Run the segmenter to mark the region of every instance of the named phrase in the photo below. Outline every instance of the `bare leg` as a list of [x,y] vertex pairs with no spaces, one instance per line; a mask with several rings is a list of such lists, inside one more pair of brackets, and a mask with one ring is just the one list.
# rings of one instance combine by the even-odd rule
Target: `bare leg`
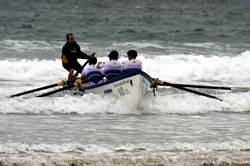
[[68,80],[72,80],[74,78],[73,73],[74,75],[74,69],[70,69],[69,73],[68,74]]

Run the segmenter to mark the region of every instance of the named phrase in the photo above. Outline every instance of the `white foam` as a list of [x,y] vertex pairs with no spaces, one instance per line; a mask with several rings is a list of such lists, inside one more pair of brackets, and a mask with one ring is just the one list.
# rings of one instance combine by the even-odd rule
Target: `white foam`
[[203,43],[186,43],[182,44],[185,46],[194,47],[200,47],[209,48],[214,47],[217,45],[214,43],[207,42]]
[[88,114],[103,113],[129,114],[131,113],[137,115],[138,111],[129,109],[125,106],[123,102],[111,96],[106,96],[94,94],[87,94],[81,97],[79,96],[65,95],[60,97],[38,98],[37,97],[23,98],[15,98],[11,99],[2,97],[2,101],[0,107],[0,113],[28,113],[39,114],[64,113],[68,114],[69,113]]
[[[188,82],[204,80],[209,81],[216,81],[228,82],[237,84],[248,83],[250,80],[250,67],[247,63],[250,59],[250,51],[245,51],[240,55],[233,57],[221,57],[215,56],[209,57],[201,55],[199,56],[178,54],[157,56],[153,58],[146,58],[142,55],[137,58],[143,60],[143,70],[145,71],[154,77],[158,77],[162,79],[166,80],[170,82]],[[62,68],[61,63],[59,59],[53,60],[26,60],[28,59],[18,60],[13,59],[11,60],[0,60],[0,79],[9,80],[53,80],[57,78],[65,77],[66,71]],[[108,58],[98,58],[102,61]],[[126,59],[122,58],[121,61]]]
[[[5,96],[38,87],[54,83],[67,77],[67,73],[62,67],[59,59],[53,60],[14,60],[0,60],[0,80],[7,80],[0,89],[0,97],[2,100],[0,108],[1,113],[53,113],[57,112],[64,113],[68,113],[75,112],[80,114],[91,113],[119,113],[124,114],[137,113],[139,111],[131,110],[122,105],[122,102],[105,96],[89,94],[79,97],[67,95],[63,97],[41,98],[25,98],[6,99]],[[157,77],[163,80],[174,83],[189,83],[200,84],[199,81],[205,81],[215,85],[220,84],[228,86],[232,85],[245,86],[249,87],[250,77],[250,67],[247,62],[250,61],[250,52],[246,51],[237,56],[232,57],[202,56],[175,54],[158,56],[153,58],[146,58],[146,56],[141,55],[137,58],[143,60],[143,70],[153,77]],[[229,93],[224,91],[222,94],[213,94],[228,102],[221,102],[188,93],[178,93],[166,91],[158,93],[156,97],[148,96],[144,100],[142,113],[178,113],[185,114],[204,113],[212,111],[219,111],[242,112],[249,111],[249,93]],[[98,58],[104,62],[107,58]],[[8,83],[13,80],[17,82]],[[30,82],[30,86],[25,84]],[[86,108],[88,105],[88,110],[81,108]],[[47,103],[42,106],[41,103]]]
[[153,59],[141,57],[139,57],[143,62],[143,66],[144,70],[153,76],[161,78],[166,80],[170,82],[188,82],[204,80],[208,82],[212,82],[216,81],[227,82],[236,84],[240,84],[244,83],[244,84],[248,85],[250,78],[249,71],[250,73],[250,67],[247,62],[250,61],[250,55],[249,51],[245,51],[240,55],[232,57],[228,57],[222,56],[224,57],[212,56],[208,57],[203,55],[196,56],[192,55],[178,54],[173,54],[166,56],[165,55],[154,57]]
[[19,80],[23,82],[34,81],[54,81],[59,78],[65,78],[66,76],[67,75],[62,67],[60,60],[36,60],[38,59],[32,60],[28,60],[24,59],[22,60],[1,60],[0,63],[0,79],[3,80]]
[[18,142],[20,143],[11,143],[1,144],[0,147],[0,153],[13,154],[25,153],[25,154],[44,153],[60,153],[73,152],[77,152],[84,151],[84,149],[83,145],[77,144],[64,143],[62,144],[31,144],[31,145]]
[[23,113],[42,114],[65,113],[90,114],[103,113],[126,114],[161,114],[165,113],[184,114],[200,114],[217,111],[218,112],[250,112],[250,106],[249,102],[250,98],[250,93],[237,93],[233,94],[217,95],[225,101],[222,102],[212,99],[187,93],[182,94],[174,94],[158,95],[156,92],[156,98],[151,95],[146,96],[143,101],[141,110],[136,110],[128,108],[122,101],[111,96],[100,95],[96,94],[87,94],[83,96],[78,96],[66,95],[59,97],[38,98],[34,97],[25,98],[19,97],[11,99],[3,97],[1,98],[0,113]]
[[70,143],[54,144],[28,144],[19,142],[17,143],[12,143],[0,144],[0,153],[5,154],[16,154],[23,153],[27,154],[46,153],[65,153],[69,152],[73,153],[90,154],[102,154],[109,153],[110,155],[114,154],[119,151],[120,152],[131,152],[131,153],[135,152],[150,153],[150,154],[159,152],[162,154],[163,152],[170,153],[191,152],[189,151],[200,153],[206,153],[220,151],[235,152],[246,151],[250,149],[250,142],[239,140],[237,139],[233,141],[216,142],[200,143],[192,143],[184,142],[178,143],[172,142],[159,144],[143,143],[135,145],[133,144],[115,145],[111,145],[101,144],[102,145],[85,144],[87,145]]

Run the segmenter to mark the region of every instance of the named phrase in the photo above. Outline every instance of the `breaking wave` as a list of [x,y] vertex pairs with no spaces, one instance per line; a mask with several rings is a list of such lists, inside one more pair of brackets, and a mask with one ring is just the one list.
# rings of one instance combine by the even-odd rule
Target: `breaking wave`
[[[119,113],[124,114],[137,113],[150,114],[169,113],[186,114],[205,113],[213,111],[232,112],[248,112],[250,109],[249,101],[250,97],[249,92],[234,92],[234,93],[223,91],[203,91],[217,96],[226,102],[221,102],[166,87],[164,88],[159,87],[154,98],[151,92],[144,99],[142,110],[130,110],[119,101],[106,96],[89,94],[85,95],[81,97],[77,96],[67,95],[63,97],[35,98],[33,94],[11,99],[7,98],[9,95],[46,85],[52,84],[67,78],[67,72],[62,68],[60,59],[56,58],[46,58],[33,55],[34,51],[38,53],[45,54],[51,51],[58,55],[64,42],[29,41],[11,40],[0,40],[1,55],[0,64],[0,96],[1,102],[0,109],[0,113],[76,113],[80,114],[91,113]],[[102,44],[99,48],[98,42],[96,45],[89,43],[80,43],[84,50],[90,48],[97,51],[96,55],[99,61],[104,61],[108,60],[104,55],[113,49],[120,50],[121,56],[120,60],[122,61],[126,59],[125,55],[127,50],[133,48],[138,49],[139,57],[143,62],[143,70],[153,77],[173,83],[201,84],[248,87],[250,80],[250,67],[248,63],[250,60],[250,51],[247,50],[236,54],[234,48],[230,46],[222,46],[216,43],[166,43],[159,41],[138,41],[136,42],[125,42],[121,43],[117,42],[109,43],[108,47]],[[81,65],[86,61],[80,60]],[[20,57],[15,55],[17,54],[23,55]],[[88,109],[82,110],[88,105]],[[8,57],[10,53],[14,55]],[[230,53],[226,55],[225,51]],[[94,105],[92,101],[96,101]],[[33,56],[33,58],[28,57]]]
[[[86,145],[66,143],[62,144],[35,144],[31,145],[19,143],[8,143],[0,146],[0,152],[2,155],[7,154],[12,154],[8,157],[0,157],[0,163],[3,164],[28,165],[36,164],[39,165],[93,165],[118,165],[136,165],[140,164],[147,165],[205,165],[210,164],[217,165],[226,164],[230,165],[235,164],[250,164],[250,159],[247,152],[248,152],[250,148],[249,143],[238,140],[233,142],[201,144],[198,143],[194,144],[183,143],[173,144],[175,143],[160,145],[152,145],[150,144],[114,147],[110,146]],[[188,155],[182,154],[184,152],[190,154]]]
[[[244,92],[208,91],[213,95],[217,96],[226,102],[221,102],[172,89],[167,87],[163,88],[159,87],[154,98],[151,92],[145,97],[142,110],[129,110],[126,106],[122,107],[122,102],[118,100],[114,100],[108,97],[90,94],[80,97],[67,95],[63,97],[36,98],[32,95],[11,99],[6,96],[34,88],[55,83],[67,77],[67,73],[62,67],[59,58],[45,60],[35,59],[4,58],[0,60],[0,96],[1,100],[0,113],[77,113],[81,114],[90,113],[123,113],[121,114],[139,113],[148,114],[169,113],[186,114],[205,113],[213,111],[232,112],[248,112],[250,109],[249,101],[250,97],[249,92]],[[173,83],[207,84],[212,85],[237,86],[249,87],[250,77],[250,67],[248,63],[250,60],[250,51],[247,50],[237,55],[232,55],[228,56],[220,55],[192,53],[171,53],[165,54],[161,51],[157,53],[157,56],[152,56],[150,52],[145,51],[139,52],[138,59],[143,60],[143,70],[153,77]],[[11,43],[17,45],[13,51],[19,52],[24,48],[35,47],[45,50],[49,48],[59,48],[58,42],[53,44],[36,41],[17,41],[7,40],[1,43],[7,48]],[[153,47],[156,49],[170,49],[165,44],[157,41],[149,43],[144,41],[139,44],[139,42],[111,43],[113,47],[124,52],[129,48],[137,46],[139,50]],[[190,47],[211,49],[217,45],[213,43],[184,43],[182,47]],[[106,61],[107,57],[99,56],[97,51],[97,56],[100,61]],[[125,56],[121,56],[121,61],[125,60]],[[81,110],[88,105],[88,110]],[[86,61],[80,60],[81,65]],[[95,105],[92,101],[96,101]]]
[[117,152],[121,153],[132,152],[132,153],[141,152],[145,153],[150,152],[174,153],[189,152],[205,153],[217,151],[217,152],[222,151],[226,151],[231,152],[229,151],[240,152],[246,152],[250,151],[250,142],[239,140],[235,140],[231,142],[201,143],[184,143],[186,142],[178,143],[173,143],[175,142],[160,144],[162,145],[156,144],[147,144],[145,143],[136,145],[130,144],[132,145],[113,145],[115,146],[107,145],[86,145],[69,143],[57,144],[25,144],[20,142],[18,143],[12,143],[0,144],[0,154],[17,154],[21,153],[25,154],[44,153],[65,153],[69,152],[74,153],[87,155],[88,154],[104,154],[108,152],[111,154],[116,155]]

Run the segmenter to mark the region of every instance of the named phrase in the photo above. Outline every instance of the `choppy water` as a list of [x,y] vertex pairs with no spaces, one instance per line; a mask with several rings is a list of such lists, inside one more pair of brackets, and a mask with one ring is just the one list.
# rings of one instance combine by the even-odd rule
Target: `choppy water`
[[155,98],[149,93],[144,99],[141,110],[131,110],[125,107],[119,100],[100,95],[89,94],[81,97],[68,95],[61,97],[37,98],[32,95],[10,99],[9,95],[41,86],[51,84],[66,78],[67,74],[61,66],[59,58],[64,41],[65,33],[71,31],[75,33],[77,40],[84,51],[88,53],[95,51],[99,60],[106,60],[106,56],[110,50],[117,49],[120,53],[122,61],[126,58],[125,54],[128,49],[138,49],[139,57],[143,62],[143,70],[152,76],[174,83],[186,83],[249,87],[250,78],[249,25],[249,14],[250,2],[246,0],[209,1],[205,0],[185,1],[160,0],[154,1],[118,1],[106,0],[98,2],[92,1],[54,1],[44,0],[39,2],[23,0],[21,1],[0,1],[0,127],[0,164],[35,165],[148,165],[202,165],[211,164],[246,165],[250,164],[250,135],[249,131],[250,107],[250,92],[203,91],[221,98],[225,101],[221,102],[170,88],[158,88]]

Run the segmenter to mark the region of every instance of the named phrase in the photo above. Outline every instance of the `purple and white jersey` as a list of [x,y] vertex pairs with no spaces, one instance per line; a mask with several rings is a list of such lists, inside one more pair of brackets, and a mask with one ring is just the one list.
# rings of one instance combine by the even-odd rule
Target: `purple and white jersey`
[[111,79],[112,78],[120,75],[122,71],[122,65],[119,61],[115,60],[110,60],[110,61],[103,63],[101,67],[102,67],[103,71],[103,72],[105,75],[107,79]]
[[119,61],[115,60],[111,60],[109,61],[104,63],[102,67],[103,67],[103,71],[105,74],[109,72],[110,71],[120,71],[121,73],[122,69],[122,65]]
[[123,65],[123,70],[129,70],[134,69],[141,70],[142,68],[142,61],[137,59],[130,59],[132,60],[127,60],[122,63]]
[[103,75],[103,74],[102,70],[96,67],[96,65],[90,65],[86,67],[85,67],[82,73],[82,76],[83,74],[85,78],[90,79],[92,75],[93,76],[99,76]]

